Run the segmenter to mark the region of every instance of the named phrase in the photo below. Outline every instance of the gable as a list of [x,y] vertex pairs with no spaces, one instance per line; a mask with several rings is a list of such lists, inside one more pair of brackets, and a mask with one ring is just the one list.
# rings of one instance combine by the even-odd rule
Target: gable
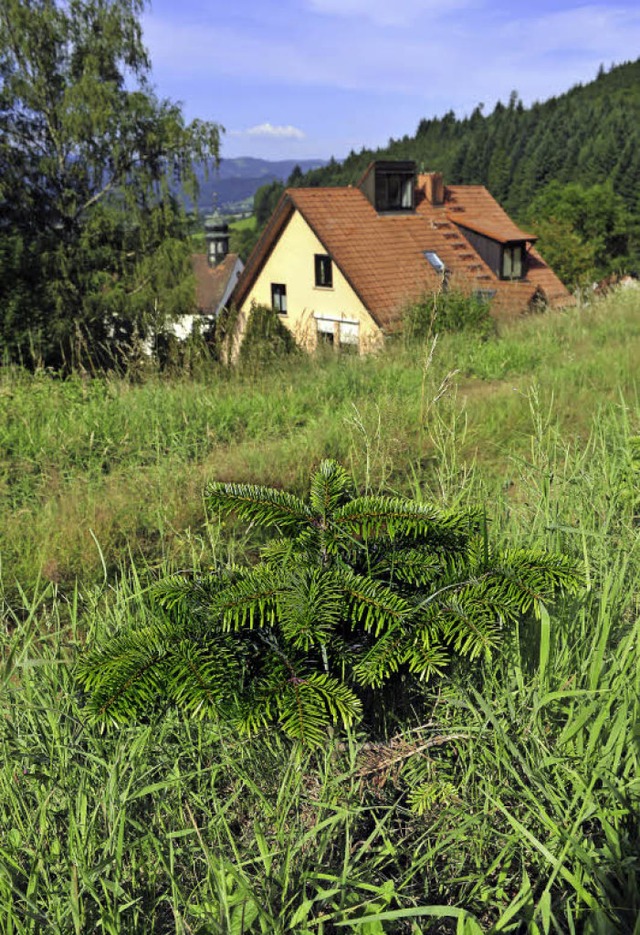
[[[323,329],[321,322],[343,322],[358,326],[358,333],[365,344],[373,340],[378,330],[364,303],[325,245],[298,210],[294,209],[280,228],[278,238],[263,255],[260,268],[249,287],[245,289],[239,309],[246,317],[252,303],[270,306],[274,304],[274,287],[277,291],[278,303],[281,307],[283,296],[285,309],[279,308],[281,319],[301,343],[315,347],[316,332]],[[331,282],[329,287],[317,285],[318,271],[318,258],[330,258]]]

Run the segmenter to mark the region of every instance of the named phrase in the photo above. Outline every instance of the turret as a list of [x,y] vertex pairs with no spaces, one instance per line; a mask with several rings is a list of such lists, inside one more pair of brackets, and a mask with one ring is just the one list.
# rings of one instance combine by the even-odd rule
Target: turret
[[204,223],[205,233],[205,237],[207,245],[207,257],[209,266],[214,267],[220,264],[225,258],[229,251],[229,226],[217,210],[212,214],[207,216]]

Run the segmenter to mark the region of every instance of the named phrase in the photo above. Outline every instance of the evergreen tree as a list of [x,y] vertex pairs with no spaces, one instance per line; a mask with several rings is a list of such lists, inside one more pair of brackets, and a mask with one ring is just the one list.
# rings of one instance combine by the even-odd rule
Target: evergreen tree
[[537,611],[561,589],[576,589],[581,576],[567,557],[529,549],[495,550],[491,545],[482,511],[443,510],[407,499],[381,496],[356,496],[351,479],[340,465],[327,459],[313,476],[307,501],[276,489],[216,482],[207,489],[210,507],[277,532],[276,537],[261,549],[259,562],[252,568],[225,567],[197,576],[174,576],[154,588],[155,612],[145,614],[141,623],[89,652],[80,663],[80,679],[91,695],[90,708],[94,716],[112,723],[147,714],[153,704],[174,704],[194,713],[226,719],[235,730],[252,731],[274,722],[289,736],[312,745],[321,743],[327,726],[334,721],[349,724],[365,716],[371,724],[383,704],[391,717],[421,681],[440,676],[453,657],[488,658],[501,647],[514,621],[525,618],[532,627]]
[[256,227],[261,230],[268,221],[286,187],[279,180],[275,180],[260,187],[255,194],[254,198],[253,207],[254,213],[256,217]]
[[579,182],[584,188],[613,181],[615,192],[622,194],[628,211],[637,212],[636,161],[628,155],[640,152],[640,64],[639,60],[613,68],[588,85],[574,87],[565,94],[525,108],[514,90],[507,106],[498,103],[491,114],[485,117],[479,105],[467,119],[457,119],[451,111],[439,118],[431,117],[420,121],[414,138],[403,138],[376,152],[353,153],[341,164],[334,163],[304,176],[304,184],[328,185],[354,184],[373,158],[414,159],[422,170],[440,170],[449,184],[484,183],[514,216],[524,216],[531,202],[545,186],[554,181],[562,183]]

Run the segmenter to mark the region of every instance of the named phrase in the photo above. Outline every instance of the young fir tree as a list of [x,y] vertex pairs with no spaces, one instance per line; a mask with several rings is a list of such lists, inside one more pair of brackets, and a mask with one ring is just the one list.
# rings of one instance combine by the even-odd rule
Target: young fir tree
[[208,714],[248,733],[274,722],[288,735],[311,745],[320,743],[330,722],[353,723],[363,716],[363,700],[374,703],[382,687],[392,687],[401,696],[409,684],[441,675],[453,656],[488,657],[498,648],[508,626],[552,598],[559,588],[574,590],[581,579],[575,564],[566,557],[537,550],[496,551],[490,545],[482,511],[441,510],[413,500],[382,496],[355,496],[351,478],[337,462],[326,459],[313,476],[307,501],[277,489],[214,482],[207,491],[211,508],[277,531],[254,567],[225,567],[197,577],[176,575],[155,586],[152,611],[144,622],[119,634],[81,659],[79,677],[90,694],[91,714],[107,722],[120,722],[146,713],[158,702],[179,706],[196,715]]

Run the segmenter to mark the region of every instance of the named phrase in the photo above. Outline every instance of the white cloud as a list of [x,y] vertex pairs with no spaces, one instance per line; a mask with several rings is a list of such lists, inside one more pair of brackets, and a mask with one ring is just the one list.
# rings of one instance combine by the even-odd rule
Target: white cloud
[[265,123],[251,127],[244,131],[231,131],[235,135],[245,135],[253,137],[260,137],[284,139],[294,139],[301,140],[305,138],[305,133],[298,128],[291,125],[273,125],[266,121]]
[[392,4],[386,0],[306,0],[309,9],[315,12],[331,16],[352,17],[369,20],[375,24],[387,26],[406,26],[425,15],[432,15],[438,19],[459,9],[475,5],[477,0],[405,0],[396,0]]

